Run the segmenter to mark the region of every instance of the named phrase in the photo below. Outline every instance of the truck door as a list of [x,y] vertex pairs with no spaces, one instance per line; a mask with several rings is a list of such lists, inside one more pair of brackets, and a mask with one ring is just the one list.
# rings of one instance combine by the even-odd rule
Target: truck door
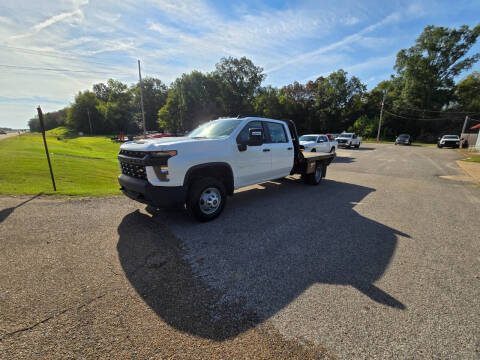
[[[266,136],[264,131],[264,144],[257,146],[247,146],[245,151],[241,151],[238,149],[234,149],[235,178],[235,187],[240,187],[258,183],[269,179],[269,175],[271,171],[271,153],[268,144],[265,144]],[[252,121],[245,125],[236,138],[237,146],[247,144],[249,135],[249,128],[263,128],[261,121]]]
[[289,175],[292,168],[293,167],[294,157],[293,145],[291,140],[287,134],[288,134],[285,124],[273,122],[263,121],[267,139],[267,147],[270,151],[272,160],[272,165],[270,175],[270,179],[280,178]]
[[330,150],[330,144],[328,140],[328,137],[323,135],[320,135],[317,140],[318,144],[317,148],[318,148],[320,152],[327,152],[327,154]]

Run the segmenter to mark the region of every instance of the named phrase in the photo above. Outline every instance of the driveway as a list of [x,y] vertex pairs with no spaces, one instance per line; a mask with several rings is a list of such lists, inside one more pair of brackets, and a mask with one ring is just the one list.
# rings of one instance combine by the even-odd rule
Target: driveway
[[5,139],[8,138],[15,136],[18,136],[18,133],[16,132],[7,132],[7,134],[0,134],[0,141]]
[[359,150],[340,150],[323,183],[317,187],[304,185],[295,177],[242,189],[236,192],[221,217],[210,223],[198,224],[180,211],[156,211],[123,198],[90,199],[0,198],[0,289],[2,308],[0,320],[0,358],[126,357],[133,358],[325,358],[447,358],[478,359],[480,354],[480,264],[479,236],[480,189],[455,163],[462,156],[453,150],[424,147],[364,144]]

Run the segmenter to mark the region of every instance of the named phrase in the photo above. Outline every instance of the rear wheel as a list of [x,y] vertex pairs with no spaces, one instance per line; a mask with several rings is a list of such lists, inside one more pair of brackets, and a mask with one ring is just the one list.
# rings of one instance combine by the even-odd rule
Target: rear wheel
[[318,185],[321,181],[323,177],[324,167],[323,169],[324,165],[322,163],[318,162],[317,161],[315,169],[313,173],[309,174],[302,175],[302,177],[303,181],[307,184],[314,185]]
[[225,207],[227,195],[223,183],[213,178],[204,178],[202,179],[194,180],[191,186],[187,200],[187,207],[196,219],[203,222],[211,220],[219,216]]
[[360,143],[357,145],[355,145],[355,147],[357,150],[360,146]]
[[312,152],[316,152],[316,148],[314,148],[310,151]]
[[332,147],[330,151],[330,153],[335,154],[336,152],[336,151],[335,147]]

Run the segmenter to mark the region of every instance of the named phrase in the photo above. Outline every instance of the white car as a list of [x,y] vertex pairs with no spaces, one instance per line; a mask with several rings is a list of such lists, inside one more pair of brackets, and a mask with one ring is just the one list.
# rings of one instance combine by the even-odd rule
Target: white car
[[460,139],[458,135],[445,135],[438,139],[438,140],[437,144],[438,148],[447,147],[459,148],[460,146]]
[[338,146],[343,147],[351,148],[352,146],[355,148],[359,148],[361,144],[362,139],[363,138],[358,136],[354,133],[341,133],[336,139],[338,143]]
[[195,217],[201,221],[211,220],[220,214],[225,206],[227,195],[233,195],[234,189],[283,177],[293,174],[300,174],[307,184],[317,185],[326,174],[327,167],[334,158],[334,154],[302,152],[299,143],[295,124],[291,121],[248,117],[246,118],[224,118],[211,121],[200,126],[185,137],[169,137],[131,141],[121,145],[118,157],[122,174],[118,178],[122,192],[132,199],[158,207],[167,207],[186,204]]
[[304,135],[299,138],[300,145],[304,147],[304,151],[312,152],[336,153],[338,146],[338,144],[336,140],[330,141],[327,135],[317,134],[307,134],[309,135]]

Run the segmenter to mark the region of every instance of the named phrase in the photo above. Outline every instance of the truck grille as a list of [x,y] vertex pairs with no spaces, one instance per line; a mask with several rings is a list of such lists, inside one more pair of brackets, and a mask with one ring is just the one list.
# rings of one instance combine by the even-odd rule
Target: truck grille
[[136,151],[121,150],[120,153],[122,155],[123,155],[136,158],[143,158],[146,154],[146,152]]
[[146,180],[147,178],[145,166],[125,162],[125,161],[120,160],[120,165],[122,174],[133,177]]
[[347,140],[345,139],[337,139],[337,142],[340,144],[347,143]]

